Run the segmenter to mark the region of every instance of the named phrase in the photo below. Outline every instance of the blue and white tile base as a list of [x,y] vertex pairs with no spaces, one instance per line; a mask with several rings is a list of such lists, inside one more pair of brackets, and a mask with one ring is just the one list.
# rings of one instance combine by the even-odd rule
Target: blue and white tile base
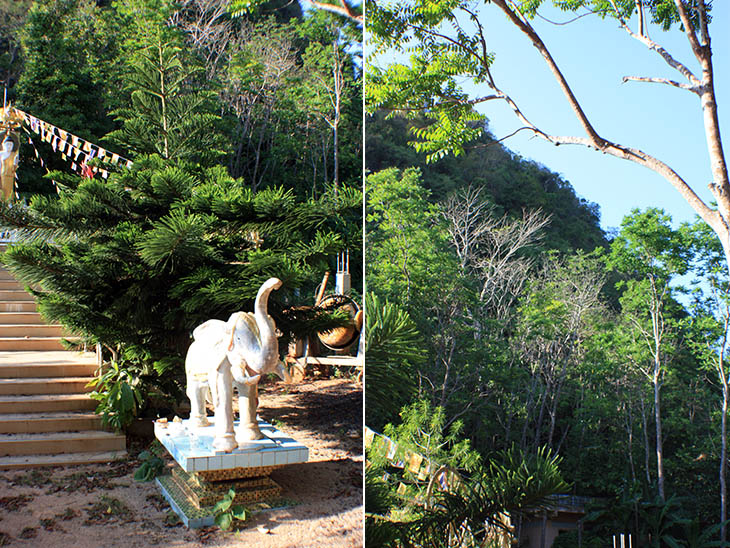
[[[264,439],[247,442],[245,447],[235,449],[231,454],[214,449],[212,445],[214,434],[213,417],[208,417],[212,424],[207,427],[193,427],[188,419],[178,423],[171,422],[165,425],[156,422],[154,427],[155,435],[185,472],[200,472],[238,468],[272,466],[308,462],[308,448],[259,418],[258,423]],[[238,428],[238,420],[234,425]]]

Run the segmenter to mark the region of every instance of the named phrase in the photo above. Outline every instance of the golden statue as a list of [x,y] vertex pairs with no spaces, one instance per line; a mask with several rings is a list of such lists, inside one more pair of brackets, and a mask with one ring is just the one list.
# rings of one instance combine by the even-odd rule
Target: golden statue
[[22,113],[10,106],[0,109],[0,182],[1,198],[5,201],[12,201],[14,194],[14,189],[15,173],[18,162],[18,156],[20,145],[20,139],[17,131],[21,126],[23,121],[23,117]]

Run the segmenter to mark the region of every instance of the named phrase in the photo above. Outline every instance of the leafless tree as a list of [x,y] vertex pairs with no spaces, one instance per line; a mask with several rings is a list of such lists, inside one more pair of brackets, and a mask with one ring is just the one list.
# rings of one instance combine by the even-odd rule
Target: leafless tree
[[[330,70],[325,73],[313,70],[309,75],[313,85],[311,87],[314,93],[325,100],[314,103],[313,108],[331,129],[333,134],[333,179],[336,190],[339,185],[339,129],[342,111],[342,102],[344,87],[344,60],[338,38],[332,42],[332,56]],[[319,105],[326,108],[317,108]]]
[[192,46],[204,56],[207,78],[217,77],[223,84],[220,93],[223,104],[233,112],[238,119],[237,132],[239,136],[229,166],[232,175],[245,177],[256,191],[272,167],[274,158],[266,153],[271,147],[280,122],[276,110],[281,92],[298,71],[293,37],[265,25],[256,25],[240,20],[234,22],[229,18],[229,0],[184,0],[172,18],[172,23],[185,31]]
[[20,58],[21,46],[18,32],[24,23],[26,14],[31,5],[31,0],[15,0],[11,2],[3,2],[0,8],[0,52],[6,52],[6,58],[2,67],[0,67],[0,82],[4,88],[10,88],[18,78],[20,67],[16,64]]
[[230,53],[241,47],[242,37],[236,33],[233,23],[228,16],[229,0],[181,0],[178,9],[171,15],[171,24],[184,30],[193,46],[203,55],[206,67],[206,75],[210,78],[217,74],[218,70],[227,63]]
[[467,275],[475,274],[481,282],[479,299],[487,311],[499,320],[506,320],[534,264],[534,259],[523,253],[530,247],[540,242],[543,237],[543,229],[548,226],[550,219],[539,210],[524,210],[521,219],[514,220],[505,215],[500,217],[495,214],[494,207],[481,197],[481,190],[470,186],[461,190],[446,200],[442,208],[443,215],[448,222],[448,230],[462,270]]

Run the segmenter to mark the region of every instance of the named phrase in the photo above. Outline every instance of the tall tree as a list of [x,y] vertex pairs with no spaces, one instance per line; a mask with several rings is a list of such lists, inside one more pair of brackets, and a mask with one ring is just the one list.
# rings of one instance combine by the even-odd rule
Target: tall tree
[[[104,83],[99,73],[95,72],[88,48],[93,46],[86,41],[78,41],[78,34],[93,35],[94,12],[99,10],[95,4],[86,0],[53,0],[46,3],[34,3],[28,14],[21,35],[24,60],[24,67],[16,88],[17,99],[21,108],[64,129],[75,132],[85,138],[99,137],[113,128],[112,121],[105,109],[107,105]],[[109,36],[103,39],[114,40]]]
[[650,357],[650,366],[644,372],[653,386],[656,435],[657,479],[659,496],[665,501],[665,483],[661,399],[661,395],[672,327],[666,312],[672,289],[670,285],[675,277],[687,273],[689,252],[681,234],[671,227],[671,217],[659,209],[650,208],[643,212],[636,209],[622,221],[621,231],[612,243],[609,261],[611,267],[629,277],[625,282],[627,290],[622,297],[623,312],[637,334],[640,346],[647,350]]
[[721,411],[720,440],[721,447],[719,469],[720,499],[720,521],[721,543],[727,541],[727,470],[728,446],[727,431],[728,407],[730,403],[730,372],[724,359],[727,351],[730,334],[730,284],[724,264],[723,249],[706,224],[699,221],[688,228],[694,259],[694,272],[700,282],[696,290],[694,306],[694,319],[698,336],[691,339],[701,360],[711,363],[716,373],[722,395]]
[[[544,445],[558,452],[567,436],[570,424],[559,424],[558,416],[559,408],[571,370],[581,362],[585,353],[584,343],[595,327],[597,316],[605,311],[599,295],[605,282],[605,271],[596,258],[579,253],[573,257],[561,259],[553,255],[545,258],[541,270],[529,280],[527,289],[520,304],[518,325],[512,342],[521,359],[530,370],[532,393],[528,393],[527,416],[524,424],[522,446],[526,448],[527,428],[534,426],[533,451]],[[556,432],[561,432],[560,439],[556,440]]]
[[17,0],[19,1],[4,3],[0,8],[0,82],[5,89],[11,88],[17,80],[22,65],[21,46],[19,31],[24,23],[26,14],[31,5],[31,0]]

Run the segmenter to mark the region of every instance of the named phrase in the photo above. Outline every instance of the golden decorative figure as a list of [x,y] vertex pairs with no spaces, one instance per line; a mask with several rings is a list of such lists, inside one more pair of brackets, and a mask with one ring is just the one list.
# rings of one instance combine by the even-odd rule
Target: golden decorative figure
[[18,162],[18,156],[20,145],[20,141],[17,130],[21,127],[23,120],[23,115],[10,105],[0,110],[0,184],[1,196],[4,201],[12,201],[14,194],[14,189],[15,173]]

